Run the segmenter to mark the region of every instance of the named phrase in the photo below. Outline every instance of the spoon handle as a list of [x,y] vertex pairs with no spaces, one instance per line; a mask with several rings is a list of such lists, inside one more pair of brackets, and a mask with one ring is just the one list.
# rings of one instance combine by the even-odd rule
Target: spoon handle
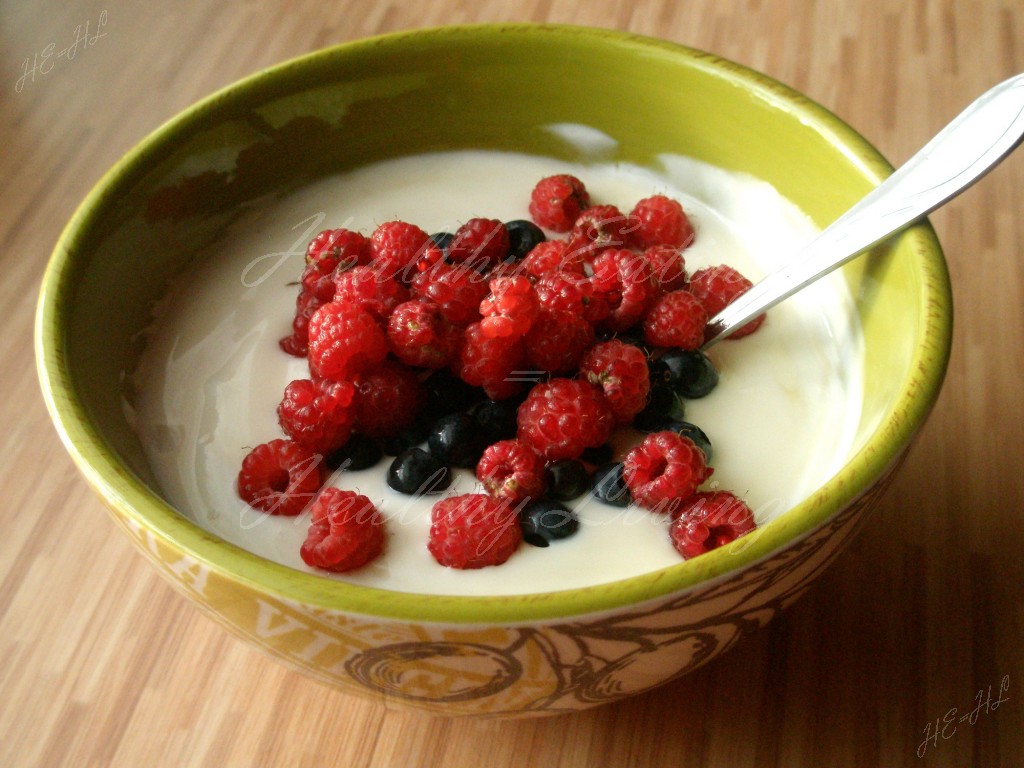
[[704,350],[771,307],[939,207],[963,191],[1006,157],[1024,139],[1024,73],[1001,83],[983,94],[901,167],[801,249],[790,263],[771,273],[730,304],[709,321],[705,333]]

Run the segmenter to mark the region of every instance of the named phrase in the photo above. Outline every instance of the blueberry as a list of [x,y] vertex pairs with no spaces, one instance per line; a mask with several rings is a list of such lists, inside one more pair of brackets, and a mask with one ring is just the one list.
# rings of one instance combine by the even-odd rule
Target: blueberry
[[393,489],[405,494],[419,495],[439,492],[447,488],[452,483],[452,474],[448,466],[425,450],[417,446],[400,453],[392,462],[387,473],[387,483]]
[[556,501],[569,501],[579,497],[590,488],[590,477],[582,463],[573,459],[561,459],[549,463],[545,470],[545,477],[548,497]]
[[474,468],[487,445],[485,437],[472,417],[467,413],[456,413],[447,415],[436,421],[427,438],[430,451],[439,460],[455,467]]
[[509,235],[510,245],[510,250],[506,261],[518,261],[522,259],[537,245],[546,240],[544,232],[533,222],[526,220],[507,221],[505,225]]
[[630,494],[623,477],[623,463],[612,463],[599,468],[592,476],[592,494],[600,501],[606,504],[621,507],[627,507],[631,501]]
[[553,541],[567,538],[578,532],[579,520],[573,512],[557,502],[543,499],[527,503],[519,512],[520,524],[524,540],[529,544],[539,547],[547,547]]
[[378,442],[384,454],[392,456],[396,456],[409,448],[426,442],[432,421],[421,415],[408,427],[397,434],[386,438],[380,438]]
[[656,431],[659,424],[670,418],[681,420],[684,416],[684,405],[682,399],[666,384],[660,381],[652,382],[649,393],[647,405],[634,417],[633,426],[641,431],[648,432]]
[[488,445],[503,440],[515,438],[517,430],[517,404],[511,401],[497,401],[485,399],[470,407],[469,412],[483,434]]
[[700,448],[705,455],[705,461],[710,464],[713,452],[710,440],[704,431],[696,425],[690,422],[680,420],[670,419],[658,425],[654,431],[671,431],[681,435],[690,439]]
[[651,365],[651,378],[663,381],[683,397],[690,398],[704,397],[714,389],[718,382],[718,374],[709,358],[700,351],[689,351],[673,349],[668,351]]
[[448,248],[454,238],[454,234],[449,232],[437,232],[429,236],[434,245],[447,254]]
[[614,454],[612,444],[606,443],[599,446],[584,449],[580,457],[581,460],[595,466],[600,466],[611,462]]
[[448,369],[444,368],[436,371],[427,377],[423,382],[427,395],[427,401],[423,411],[428,415],[428,420],[432,422],[445,415],[466,410],[483,398],[481,390],[466,383]]
[[353,434],[342,447],[326,455],[324,459],[325,465],[332,471],[340,469],[355,471],[366,469],[378,463],[382,457],[382,451],[379,445],[372,439],[360,434]]

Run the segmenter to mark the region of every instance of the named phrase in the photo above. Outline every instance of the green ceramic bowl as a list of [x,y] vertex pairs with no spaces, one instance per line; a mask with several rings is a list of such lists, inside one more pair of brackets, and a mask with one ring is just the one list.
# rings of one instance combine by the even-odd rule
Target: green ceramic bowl
[[[838,473],[805,500],[764,527],[757,537],[647,575],[585,589],[498,598],[420,596],[347,585],[276,565],[219,540],[182,517],[163,500],[122,409],[121,377],[138,354],[137,333],[147,324],[151,306],[195,250],[210,242],[238,206],[268,193],[284,191],[322,175],[389,157],[460,148],[497,149],[576,159],[567,145],[540,127],[565,121],[593,126],[618,140],[616,159],[646,165],[663,152],[683,154],[765,179],[825,226],[892,171],[868,143],[828,111],[775,81],[720,58],[672,44],[603,30],[542,26],[473,26],[411,32],[364,40],[309,55],[250,77],[198,103],[146,138],[103,178],[79,208],[58,242],[42,286],[36,331],[39,374],[47,404],[66,448],[121,527],[173,585],[229,629],[281,660],[339,688],[442,714],[517,716],[577,710],[643,691],[692,670],[731,645],[746,628],[763,624],[797,597],[849,539],[895,469],[937,397],[947,362],[951,330],[951,300],[945,263],[932,229],[924,223],[905,233],[891,249],[854,261],[843,272],[858,303],[865,336],[865,390],[856,451]],[[566,90],[559,70],[584,73],[601,88]],[[454,122],[430,117],[456,110],[473,118]]]

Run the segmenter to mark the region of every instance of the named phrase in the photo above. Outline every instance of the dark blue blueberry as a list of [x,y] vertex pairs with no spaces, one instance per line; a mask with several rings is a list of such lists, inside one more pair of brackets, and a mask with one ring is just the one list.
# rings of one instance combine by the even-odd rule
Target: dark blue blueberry
[[662,381],[683,397],[693,399],[707,396],[718,384],[718,374],[709,358],[700,351],[689,351],[674,349],[668,351],[651,365],[651,379]]
[[452,474],[448,466],[425,450],[417,446],[400,453],[392,462],[387,473],[387,483],[391,488],[404,494],[419,495],[439,492],[449,487],[452,481]]
[[595,466],[600,466],[611,462],[614,454],[613,447],[609,442],[599,446],[584,449],[580,457],[582,461]]
[[447,255],[447,252],[450,244],[454,238],[454,234],[449,232],[439,232],[430,235],[430,240]]
[[503,440],[515,438],[517,430],[517,403],[508,400],[498,401],[484,399],[470,408],[469,413],[474,419],[483,434],[488,445]]
[[647,405],[634,417],[633,425],[636,429],[646,432],[657,431],[658,425],[670,418],[681,420],[684,416],[684,405],[682,399],[666,384],[662,382],[653,382],[649,392]]
[[484,395],[480,389],[467,384],[447,368],[443,368],[432,373],[423,382],[427,395],[427,399],[424,412],[431,423],[444,415],[467,410],[480,400],[484,399]]
[[524,540],[529,544],[539,547],[547,547],[552,542],[570,537],[578,531],[579,521],[574,513],[556,501],[542,499],[526,504],[519,512],[520,525]]
[[700,448],[705,455],[706,462],[710,464],[712,460],[713,451],[711,441],[703,430],[693,423],[680,420],[670,419],[658,425],[656,429],[651,431],[671,431],[681,435],[690,439]]
[[377,441],[385,455],[396,456],[409,448],[416,446],[426,441],[431,426],[432,420],[421,414],[414,423],[397,434],[386,438],[381,438]]
[[627,507],[631,501],[631,497],[623,477],[623,463],[612,463],[599,468],[592,476],[592,494],[600,501],[606,504],[621,507]]
[[435,422],[428,436],[428,443],[431,454],[443,462],[455,467],[474,468],[488,444],[485,437],[472,417],[467,413],[455,413],[443,417]]
[[355,471],[366,469],[378,463],[382,457],[382,450],[376,441],[363,435],[353,434],[342,447],[326,455],[324,459],[325,465],[332,471],[340,469]]
[[531,221],[525,220],[514,220],[505,223],[509,235],[510,249],[507,261],[518,261],[522,259],[537,245],[546,240],[543,230]]
[[570,501],[584,494],[590,487],[590,477],[582,462],[572,459],[561,459],[549,463],[545,469],[545,477],[547,489],[546,494],[549,498],[558,501]]

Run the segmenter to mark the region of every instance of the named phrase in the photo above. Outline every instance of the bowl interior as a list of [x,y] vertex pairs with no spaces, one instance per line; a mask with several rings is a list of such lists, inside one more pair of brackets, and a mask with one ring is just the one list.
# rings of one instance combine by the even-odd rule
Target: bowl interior
[[[901,453],[936,398],[948,357],[950,306],[946,267],[930,227],[920,224],[892,245],[843,269],[865,328],[865,402],[854,454],[844,469],[810,499],[774,521],[740,554],[722,550],[655,574],[592,588],[545,595],[490,599],[410,596],[339,584],[268,563],[213,538],[163,503],[124,408],[123,376],[139,352],[139,334],[168,283],[251,200],[288,190],[323,175],[390,157],[461,148],[510,150],[577,161],[580,151],[547,128],[556,123],[579,123],[598,129],[618,141],[606,159],[652,166],[661,153],[683,154],[767,180],[824,226],[886,176],[891,168],[862,138],[825,110],[776,82],[718,58],[674,45],[603,31],[561,27],[491,26],[418,31],[352,43],[283,64],[217,93],[157,130],[105,176],[78,210],[59,241],[44,281],[37,328],[40,373],[50,409],[72,455],[93,485],[123,514],[207,565],[295,600],[371,614],[450,621],[515,621],[604,609],[677,590],[746,565],[815,527],[868,488]],[[591,87],[568,87],[559,72],[581,72]]]

